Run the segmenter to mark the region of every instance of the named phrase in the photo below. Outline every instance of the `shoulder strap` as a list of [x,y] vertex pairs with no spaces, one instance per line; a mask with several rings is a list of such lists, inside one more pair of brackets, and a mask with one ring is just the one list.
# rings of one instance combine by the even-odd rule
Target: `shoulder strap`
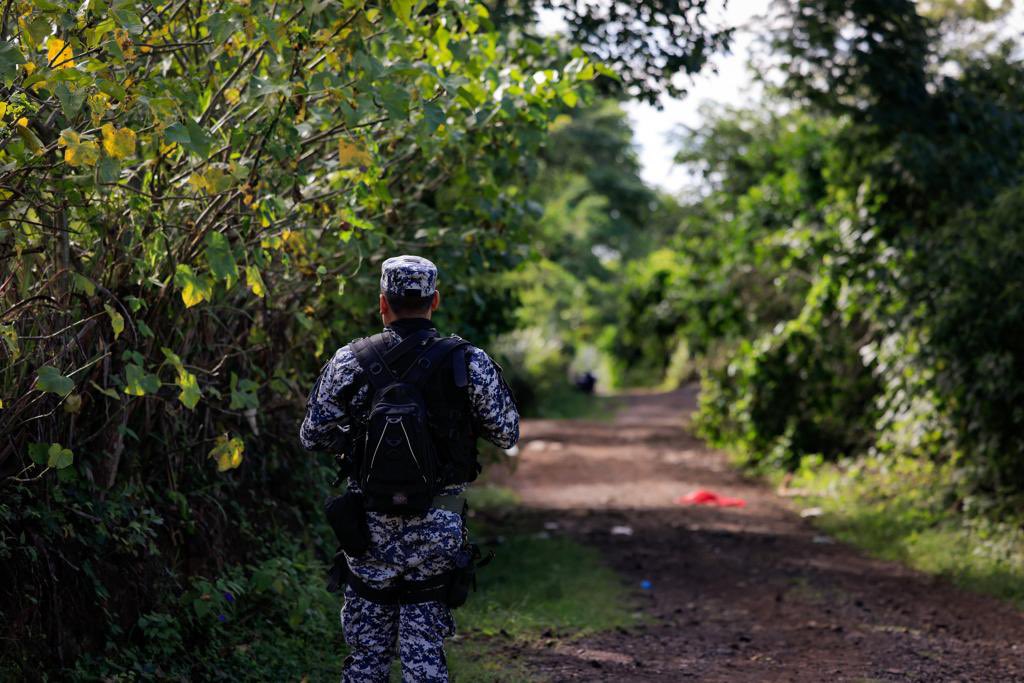
[[445,358],[456,349],[469,344],[468,342],[458,337],[439,337],[429,345],[425,351],[418,356],[403,376],[402,380],[411,384],[419,385],[431,375],[441,364]]
[[352,343],[352,351],[359,365],[366,373],[370,383],[374,390],[380,390],[394,382],[397,378],[387,365],[377,345],[383,344],[383,334],[378,334],[370,337],[362,338]]
[[453,359],[453,377],[455,386],[461,389],[467,387],[469,382],[468,359],[466,355],[469,344],[457,346],[454,352]]
[[418,347],[422,350],[426,348],[429,340],[437,335],[436,331],[432,329],[415,331],[401,339],[398,344],[391,348],[383,354],[383,360],[388,367],[393,373],[397,362],[409,352]]

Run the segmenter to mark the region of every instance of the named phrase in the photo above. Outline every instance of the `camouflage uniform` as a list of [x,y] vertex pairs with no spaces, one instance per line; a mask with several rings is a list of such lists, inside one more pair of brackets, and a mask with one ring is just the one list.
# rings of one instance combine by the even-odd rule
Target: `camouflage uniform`
[[[352,652],[345,662],[343,681],[363,683],[386,680],[397,643],[403,669],[404,682],[448,681],[443,645],[444,639],[454,634],[455,624],[449,607],[437,601],[397,606],[378,604],[359,596],[349,586],[341,614],[344,636]],[[463,545],[465,532],[460,514],[437,508],[420,517],[405,517],[373,512],[366,513],[372,543],[368,552],[358,557],[347,557],[351,571],[373,588],[386,588],[401,579],[417,582],[449,571]],[[309,397],[307,413],[299,435],[304,446],[312,450],[337,451],[345,438],[338,426],[352,416],[365,415],[369,408],[371,389],[349,345],[340,348],[324,368]],[[466,354],[471,415],[467,415],[480,435],[500,447],[509,448],[518,441],[519,417],[513,400],[493,361],[480,348],[468,347]],[[388,294],[430,296],[435,292],[437,270],[431,262],[414,256],[402,256],[386,260],[382,267],[381,291]],[[386,341],[391,347],[412,330],[431,326],[425,319],[405,319],[385,328]],[[462,494],[466,484],[447,486],[440,495]],[[334,399],[346,392],[353,396],[347,405],[339,405]]]

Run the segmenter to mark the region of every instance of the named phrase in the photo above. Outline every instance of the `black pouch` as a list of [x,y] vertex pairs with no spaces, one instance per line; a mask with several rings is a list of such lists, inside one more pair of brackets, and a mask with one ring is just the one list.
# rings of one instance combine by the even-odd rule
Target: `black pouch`
[[476,590],[476,571],[478,567],[483,567],[493,559],[493,551],[481,560],[482,554],[478,544],[468,544],[460,553],[455,561],[455,567],[452,571],[444,603],[451,608],[458,608],[465,604],[468,599],[469,593]]
[[326,589],[330,593],[338,593],[348,582],[348,566],[344,553],[338,551],[335,556],[328,572]]
[[348,555],[355,557],[364,554],[369,548],[371,540],[362,495],[351,491],[346,491],[343,495],[331,498],[327,502],[325,508],[328,521],[337,538],[340,548]]

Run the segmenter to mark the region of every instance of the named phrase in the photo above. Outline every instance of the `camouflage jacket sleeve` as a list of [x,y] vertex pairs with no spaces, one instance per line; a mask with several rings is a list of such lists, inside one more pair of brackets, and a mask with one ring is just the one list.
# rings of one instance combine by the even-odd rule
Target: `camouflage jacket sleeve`
[[511,448],[519,440],[519,414],[512,395],[497,366],[485,352],[472,346],[466,355],[469,372],[469,392],[473,415],[473,423],[477,434],[501,448]]
[[348,345],[340,348],[324,367],[309,395],[306,415],[300,430],[300,441],[306,449],[337,453],[343,450],[349,437],[347,430],[352,408],[368,400],[368,387],[363,382],[354,395],[350,392],[362,371]]

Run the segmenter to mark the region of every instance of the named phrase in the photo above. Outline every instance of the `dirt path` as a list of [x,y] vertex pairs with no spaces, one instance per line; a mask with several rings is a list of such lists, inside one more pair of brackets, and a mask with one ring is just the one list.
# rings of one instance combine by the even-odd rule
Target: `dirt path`
[[[503,483],[516,489],[526,505],[543,510],[544,519],[557,521],[560,530],[600,549],[613,567],[637,586],[645,579],[653,585],[638,598],[650,619],[643,627],[576,640],[552,639],[521,655],[551,681],[1024,681],[1024,616],[991,599],[964,593],[946,584],[891,563],[870,559],[817,533],[790,505],[763,486],[745,481],[728,467],[724,456],[707,448],[686,430],[686,417],[696,405],[694,387],[667,394],[628,397],[614,421],[531,421],[525,425],[519,470]],[[702,487],[748,500],[745,509],[696,508],[673,505],[674,497]],[[633,536],[612,535],[609,530],[619,525],[632,527]]]

